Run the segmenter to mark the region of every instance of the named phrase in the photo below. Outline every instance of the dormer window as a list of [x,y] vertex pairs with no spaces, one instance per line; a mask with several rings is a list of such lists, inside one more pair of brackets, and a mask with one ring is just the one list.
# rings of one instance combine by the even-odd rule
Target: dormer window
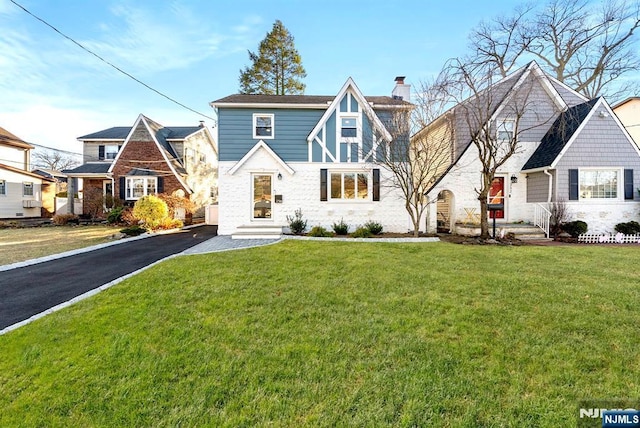
[[341,137],[346,138],[357,138],[357,118],[353,117],[343,117],[341,120]]
[[274,138],[274,114],[253,114],[253,138],[268,139]]

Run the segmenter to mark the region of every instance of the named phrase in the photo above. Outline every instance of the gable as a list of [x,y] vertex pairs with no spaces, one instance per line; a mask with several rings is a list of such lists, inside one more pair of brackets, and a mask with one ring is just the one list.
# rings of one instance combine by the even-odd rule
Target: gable
[[178,160],[176,154],[166,141],[166,137],[170,132],[157,123],[140,114],[108,171],[117,177],[129,174],[132,169],[145,170],[151,172],[165,175],[170,174],[174,175],[181,185],[190,192],[190,188],[182,176],[186,172]]
[[553,166],[557,169],[563,169],[583,167],[611,167],[640,168],[640,151],[614,116],[608,112],[603,99],[598,99],[602,101],[595,105],[592,112],[570,142],[559,155]]
[[522,169],[527,170],[547,167],[551,167],[561,153],[574,136],[578,129],[583,123],[591,111],[597,100],[592,101],[575,106],[560,114],[543,138],[540,145],[525,164]]
[[272,160],[279,166],[292,176],[296,172],[285,162],[261,139],[259,142],[254,145],[252,149],[247,152],[244,157],[233,166],[228,172],[231,176],[235,173],[252,159],[260,155],[265,155]]

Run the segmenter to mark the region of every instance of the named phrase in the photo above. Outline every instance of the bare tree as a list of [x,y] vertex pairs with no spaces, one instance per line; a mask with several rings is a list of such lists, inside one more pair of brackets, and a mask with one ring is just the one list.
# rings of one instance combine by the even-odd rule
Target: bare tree
[[77,159],[60,151],[54,150],[47,150],[43,151],[35,151],[33,154],[33,161],[34,165],[56,171],[60,171],[78,166],[80,163]]
[[[453,100],[458,101],[452,112],[456,135],[456,145],[470,144],[475,148],[480,164],[480,182],[475,189],[480,205],[480,215],[481,237],[485,239],[489,237],[488,207],[490,190],[497,172],[511,157],[520,152],[520,140],[523,134],[534,128],[547,125],[555,116],[539,117],[537,113],[537,99],[532,95],[536,79],[533,74],[525,72],[535,64],[530,64],[523,72],[511,78],[516,80],[499,84],[493,80],[496,75],[495,64],[491,62],[484,64],[473,64],[463,60],[455,59],[448,62],[443,72],[442,82],[448,82],[446,88]],[[530,115],[534,120],[522,121],[524,115]]]
[[533,5],[523,5],[516,7],[512,15],[497,17],[489,21],[482,21],[471,32],[469,36],[470,46],[473,52],[472,57],[477,64],[491,62],[502,77],[506,77],[530,46],[532,39],[527,21],[533,9]]
[[[382,183],[385,186],[399,190],[402,195],[405,208],[410,217],[413,227],[413,235],[417,237],[420,231],[420,225],[430,202],[425,195],[426,191],[446,169],[451,162],[451,127],[445,126],[433,131],[424,125],[431,122],[431,116],[435,114],[440,98],[434,85],[423,84],[414,106],[397,110],[383,120],[385,128],[389,133],[387,141],[380,135],[374,133],[375,141],[380,141],[380,145],[374,148],[374,162],[391,172],[391,177]],[[413,129],[420,129],[414,136],[410,135]]]
[[540,61],[543,67],[557,79],[589,98],[605,95],[612,97],[625,90],[623,77],[637,70],[640,66],[636,44],[636,31],[640,25],[640,1],[606,0],[598,10],[587,0],[552,0],[536,12],[528,6],[517,8],[513,15],[496,18],[488,23],[482,22],[470,33],[472,63],[477,64],[493,63],[503,77],[516,64],[534,58]]

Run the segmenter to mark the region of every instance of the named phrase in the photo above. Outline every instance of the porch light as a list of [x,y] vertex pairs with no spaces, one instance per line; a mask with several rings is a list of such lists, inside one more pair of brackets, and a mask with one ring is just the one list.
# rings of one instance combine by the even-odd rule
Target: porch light
[[279,172],[277,176],[278,181],[279,180],[282,180],[282,174]]
[[510,178],[511,183],[514,184],[518,182],[518,178],[514,173]]

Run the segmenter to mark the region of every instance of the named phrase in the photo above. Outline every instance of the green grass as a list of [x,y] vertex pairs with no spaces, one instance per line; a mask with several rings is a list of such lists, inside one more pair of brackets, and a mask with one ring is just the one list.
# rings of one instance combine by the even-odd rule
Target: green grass
[[9,264],[77,249],[89,246],[111,241],[110,236],[118,232],[122,227],[118,227],[99,225],[101,226],[61,226],[0,229],[0,264]]
[[501,247],[440,244],[399,244],[287,241],[275,245],[233,252],[175,258],[146,271],[94,297],[0,337],[0,426],[328,426],[575,426],[579,399],[640,397],[640,292],[639,249],[634,247]]

